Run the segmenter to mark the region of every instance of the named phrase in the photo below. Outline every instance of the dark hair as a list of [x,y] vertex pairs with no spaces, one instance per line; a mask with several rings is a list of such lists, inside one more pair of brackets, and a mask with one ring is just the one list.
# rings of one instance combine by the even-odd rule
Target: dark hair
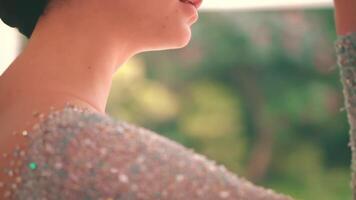
[[0,17],[3,22],[11,27],[17,28],[18,30],[28,38],[30,38],[37,22],[39,18],[44,12],[50,0],[0,0]]

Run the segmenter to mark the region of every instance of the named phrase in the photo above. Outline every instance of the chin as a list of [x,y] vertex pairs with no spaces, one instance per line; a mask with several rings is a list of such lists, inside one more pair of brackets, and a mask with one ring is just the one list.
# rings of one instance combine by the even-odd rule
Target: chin
[[[178,49],[186,47],[189,43],[191,39],[191,32],[190,27],[187,26],[187,27],[180,29],[183,30],[179,32],[175,32],[175,34],[170,34],[169,36],[163,38],[165,38],[164,40],[156,38],[158,43],[157,43],[149,48],[149,51],[158,51],[163,50]],[[170,31],[170,33],[174,32],[172,31]]]
[[181,48],[186,47],[189,43],[191,39],[191,31],[189,26],[184,33],[185,34],[181,34],[179,38],[178,36],[179,39],[177,39],[176,44],[174,48]]

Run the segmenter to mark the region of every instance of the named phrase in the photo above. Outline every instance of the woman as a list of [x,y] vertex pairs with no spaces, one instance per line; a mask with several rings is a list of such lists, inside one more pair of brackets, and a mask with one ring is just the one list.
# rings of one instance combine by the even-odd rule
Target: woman
[[[104,1],[88,0],[46,1],[0,0],[0,16],[5,23],[18,29],[30,39],[26,47],[0,78],[0,152],[4,153],[0,159],[0,168],[5,170],[0,175],[0,194],[5,199],[213,199],[291,199],[253,185],[192,151],[149,130],[132,125],[122,121],[115,121],[105,114],[105,108],[111,84],[112,74],[131,57],[141,52],[181,48],[187,45],[191,37],[190,26],[198,20],[197,12],[192,3],[175,0],[108,0]],[[199,2],[194,6],[199,8]]]
[[[141,52],[179,48],[186,46],[191,38],[191,25],[198,20],[197,9],[202,2],[189,3],[176,0],[142,0],[138,1],[114,0],[99,1],[91,0],[81,1],[77,0],[59,1],[61,0],[41,1],[1,0],[1,18],[8,24],[17,28],[30,39],[26,47],[0,79],[0,119],[1,137],[0,151],[5,154],[0,160],[0,168],[6,169],[0,176],[2,184],[0,191],[3,198],[24,199],[237,199],[262,199],[268,197],[275,199],[286,199],[288,198],[253,186],[246,181],[238,180],[233,174],[178,144],[147,130],[122,122],[115,122],[104,114],[113,73],[132,56]],[[74,106],[66,106],[68,102]]]

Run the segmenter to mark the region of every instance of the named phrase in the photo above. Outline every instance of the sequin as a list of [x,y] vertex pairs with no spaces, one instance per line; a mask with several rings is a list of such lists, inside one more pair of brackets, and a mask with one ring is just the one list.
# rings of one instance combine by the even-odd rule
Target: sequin
[[221,198],[225,198],[229,197],[230,193],[227,191],[221,191],[219,194],[219,195]]
[[28,132],[25,130],[23,131],[22,132],[23,137],[24,136],[28,136]]
[[20,150],[20,156],[23,157],[26,155],[26,152],[22,150],[21,152]]
[[61,162],[57,162],[56,164],[55,162],[55,169],[59,170],[63,168],[63,164]]
[[101,148],[100,151],[101,155],[103,156],[107,155],[108,151],[106,148]]
[[14,173],[13,170],[8,170],[8,176],[12,177],[13,175],[14,177]]
[[37,163],[33,162],[32,162],[28,164],[29,169],[34,170],[36,170],[38,166]]
[[17,177],[16,180],[17,183],[21,183],[22,179],[21,177]]
[[180,174],[179,173],[176,177],[176,181],[179,182],[180,182],[184,179],[184,175]]
[[114,174],[118,173],[118,170],[116,168],[112,168],[111,167],[110,172]]
[[128,182],[128,178],[127,175],[124,174],[120,174],[119,176],[119,180],[124,183],[127,183]]
[[13,190],[17,189],[17,185],[16,184],[12,184],[11,187]]

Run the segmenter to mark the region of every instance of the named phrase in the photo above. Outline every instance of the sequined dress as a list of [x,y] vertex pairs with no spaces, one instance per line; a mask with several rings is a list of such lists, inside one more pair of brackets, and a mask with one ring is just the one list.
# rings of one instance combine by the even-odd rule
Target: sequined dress
[[[167,199],[209,199],[213,200],[224,199],[263,199],[274,199],[283,200],[288,198],[265,189],[253,185],[229,172],[223,165],[219,165],[196,153],[192,150],[147,129],[125,122],[82,109],[73,105],[68,105],[63,109],[52,112],[23,136],[30,140],[27,150],[18,149],[12,161],[16,163],[19,159],[23,163],[18,172],[19,176],[15,178],[15,182],[5,186],[11,193],[4,199],[37,200],[47,199],[80,200],[94,199],[99,200],[134,200],[145,199],[150,200]],[[17,174],[15,168],[9,168],[13,174]]]
[[[286,195],[280,195],[271,190],[256,186],[232,173],[224,167],[184,146],[166,138],[148,129],[82,109],[71,104],[60,110],[53,111],[24,135],[29,141],[29,146],[24,150],[18,149],[14,151],[13,166],[3,170],[7,173],[16,176],[13,183],[0,183],[0,187],[5,188],[2,199],[37,200],[47,199],[70,200],[161,200],[217,200],[221,199],[244,200],[287,200],[292,198]],[[339,60],[348,59],[356,59],[356,34],[338,38],[336,45],[337,53]],[[352,44],[354,48],[345,49],[345,41]]]

